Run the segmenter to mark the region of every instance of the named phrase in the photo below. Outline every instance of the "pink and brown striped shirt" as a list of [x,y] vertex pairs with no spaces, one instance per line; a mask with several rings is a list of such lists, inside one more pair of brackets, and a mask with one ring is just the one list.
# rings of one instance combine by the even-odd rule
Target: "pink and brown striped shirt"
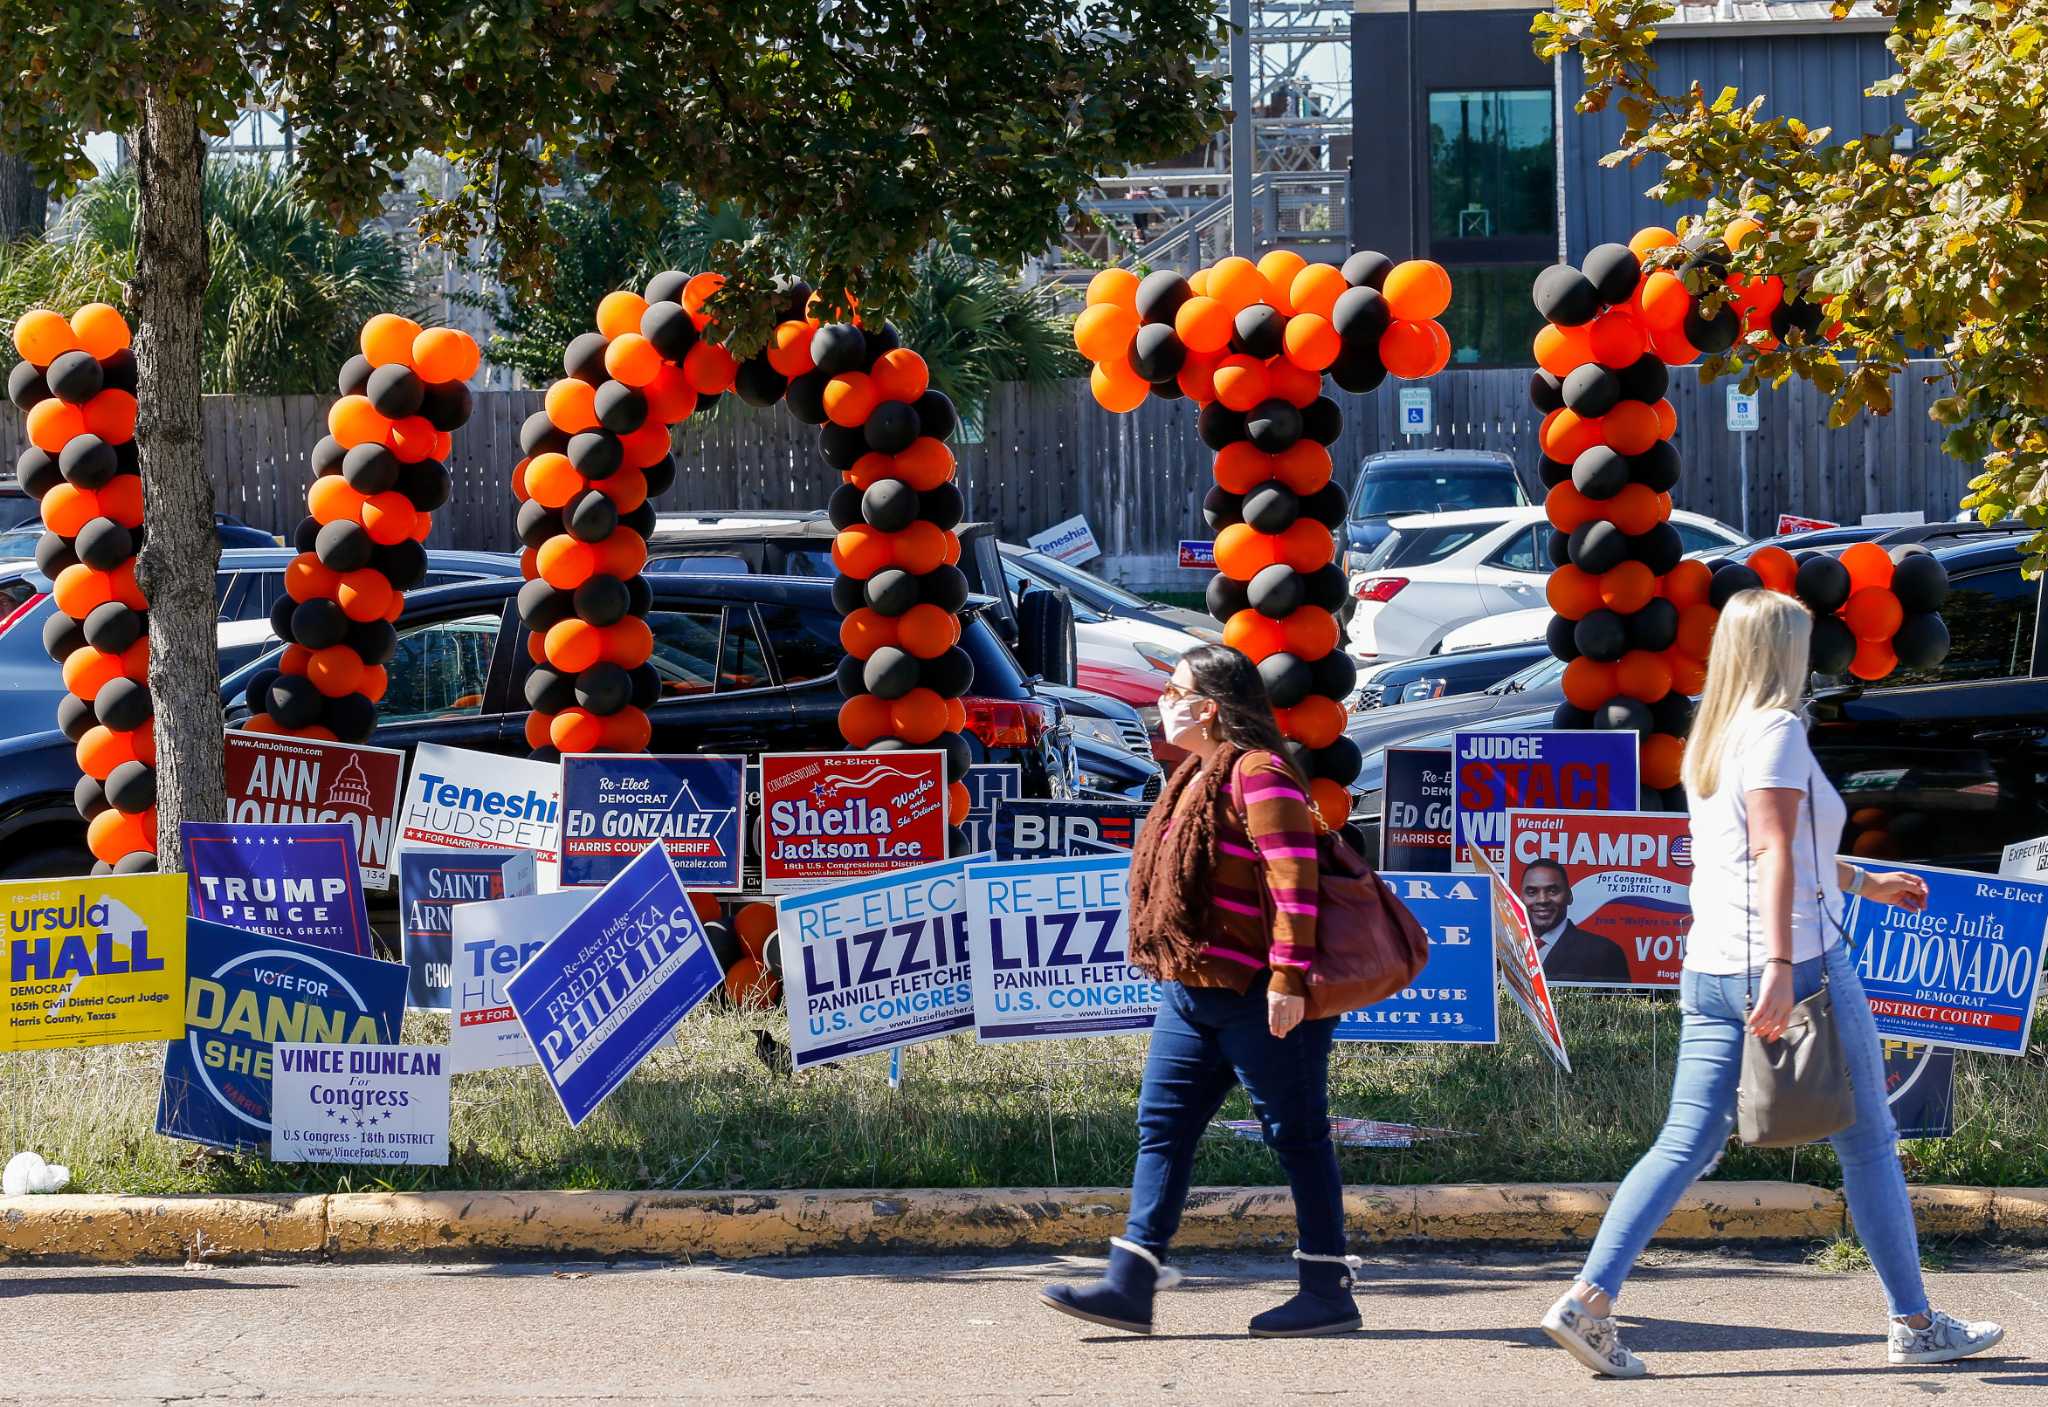
[[[1243,993],[1261,971],[1272,968],[1270,990],[1305,997],[1306,976],[1316,951],[1317,895],[1318,882],[1316,832],[1307,796],[1289,768],[1269,751],[1244,753],[1217,820],[1210,928],[1199,971],[1184,978],[1185,985],[1226,987]],[[1262,886],[1273,910],[1270,927],[1261,894]],[[1191,786],[1182,798],[1185,803],[1199,791]]]

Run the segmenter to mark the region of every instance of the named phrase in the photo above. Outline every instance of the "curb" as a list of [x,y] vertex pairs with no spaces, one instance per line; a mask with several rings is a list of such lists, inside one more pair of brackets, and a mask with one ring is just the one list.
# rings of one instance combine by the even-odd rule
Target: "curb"
[[[714,1258],[739,1259],[795,1254],[950,1253],[1017,1250],[1096,1252],[1121,1229],[1129,1198],[1124,1188],[707,1193],[539,1192],[368,1193],[221,1197],[35,1196],[0,1200],[0,1264],[123,1264],[165,1262]],[[1356,1245],[1579,1246],[1589,1241],[1613,1198],[1615,1183],[1347,1187],[1346,1219]],[[1666,1244],[1793,1242],[1832,1238],[1848,1227],[1841,1193],[1793,1182],[1701,1182],[1687,1192],[1655,1239]],[[1292,1204],[1285,1188],[1204,1188],[1192,1192],[1177,1245],[1204,1250],[1285,1250],[1295,1242]],[[1944,1237],[1996,1235],[2015,1242],[2048,1242],[2048,1189],[1915,1187],[1912,1194],[1921,1234]]]

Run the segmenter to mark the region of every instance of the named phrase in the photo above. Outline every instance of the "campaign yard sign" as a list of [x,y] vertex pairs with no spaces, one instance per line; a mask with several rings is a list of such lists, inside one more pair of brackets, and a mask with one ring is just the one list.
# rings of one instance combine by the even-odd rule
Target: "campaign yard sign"
[[455,905],[452,916],[453,973],[450,994],[450,1067],[457,1074],[540,1063],[505,993],[505,983],[583,910],[596,893],[588,890],[564,890],[552,893]]
[[1549,986],[1677,988],[1692,917],[1689,894],[1693,866],[1688,820],[1684,814],[1625,812],[1517,812],[1508,814],[1508,882],[1527,912]]
[[1006,799],[998,801],[991,827],[991,849],[998,861],[1028,860],[1067,855],[1114,855],[1130,851],[1150,806],[1133,803]]
[[450,1083],[446,1047],[394,1045],[353,1045],[280,1042],[274,1050],[271,1160],[282,1163],[304,1162],[446,1166],[449,1155]]
[[1453,869],[1452,753],[1449,749],[1388,747],[1384,752],[1383,811],[1380,838],[1382,871],[1450,873]]
[[948,839],[944,753],[936,751],[901,751],[878,753],[763,754],[762,760],[762,883],[767,892],[790,892],[945,859]]
[[2032,880],[2048,880],[2048,835],[2009,844],[2003,850],[1998,874],[2002,877]]
[[1548,1055],[1569,1074],[1569,1058],[1525,906],[1490,864],[1482,848],[1474,853],[1481,877],[1490,889],[1493,912],[1492,932],[1496,950],[1497,970],[1510,996],[1532,1024]]
[[1459,731],[1453,734],[1453,801],[1454,867],[1463,872],[1475,871],[1476,851],[1482,850],[1495,873],[1506,870],[1506,815],[1513,809],[1586,811],[1634,809],[1639,801],[1637,733],[1630,729],[1610,730],[1560,730],[1508,733]]
[[1953,1082],[1956,1053],[1949,1049],[1888,1039],[1880,1040],[1888,1100],[1900,1138],[1948,1138],[1954,1133]]
[[581,1125],[700,1001],[724,980],[703,926],[660,844],[652,843],[505,983],[506,994],[573,1128]]
[[441,851],[417,849],[403,852],[399,858],[401,947],[408,972],[408,1006],[415,1009],[449,1010],[453,972],[453,913],[460,905],[534,894],[537,869],[532,851]]
[[186,961],[185,882],[176,874],[140,874],[91,878],[26,880],[0,883],[0,906],[5,912],[5,965],[0,971],[0,1052],[177,1039],[183,1034]]
[[1150,1030],[1161,999],[1161,985],[1126,960],[1129,860],[1127,855],[1067,856],[1033,861],[971,863],[967,869],[970,959],[976,1034],[982,1042],[1052,1039]]
[[1381,872],[1381,877],[1425,929],[1429,944],[1426,965],[1407,988],[1371,1006],[1342,1015],[1334,1034],[1339,1040],[1439,1043],[1492,1044],[1499,1040],[1498,1005],[1492,898],[1481,877],[1433,872]]
[[2009,1055],[2024,1055],[2041,977],[2044,942],[2048,942],[2048,884],[1924,866],[1901,865],[1894,868],[1921,877],[1929,887],[1926,908],[1920,913],[1859,898],[1852,904],[1846,926],[1880,1035],[1934,1045]]
[[797,1069],[936,1038],[973,1025],[973,996],[969,976],[965,857],[781,897],[777,902],[791,1052]]
[[732,892],[744,888],[742,838],[746,832],[745,756],[739,755],[571,755],[561,760],[562,827],[561,884],[566,887],[601,887],[615,877],[652,841],[661,841],[684,886],[691,891]]
[[522,849],[536,852],[537,885],[544,891],[554,890],[559,884],[560,769],[557,765],[423,743],[415,751],[412,770],[400,812],[398,848]]
[[363,885],[380,890],[389,887],[400,800],[404,781],[404,753],[391,749],[230,730],[225,735],[227,821],[241,825],[270,825],[343,822],[356,833]]
[[181,828],[189,881],[189,911],[194,918],[365,957],[375,953],[353,830],[344,823],[269,826],[184,822]]
[[362,1045],[398,1043],[405,995],[405,968],[399,965],[194,919],[187,924],[187,975],[183,1035],[167,1045],[156,1126],[160,1134],[233,1151],[270,1151],[274,1047],[281,1042]]
[[967,838],[967,851],[971,853],[987,852],[993,848],[994,809],[998,801],[1022,797],[1021,764],[984,764],[971,765],[961,780],[968,790],[970,801],[968,814],[961,827]]

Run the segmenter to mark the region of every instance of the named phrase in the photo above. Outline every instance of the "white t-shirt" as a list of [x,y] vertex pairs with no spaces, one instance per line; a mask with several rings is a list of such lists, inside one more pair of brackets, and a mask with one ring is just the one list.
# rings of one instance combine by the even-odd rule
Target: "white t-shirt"
[[[1694,868],[1689,896],[1694,916],[1684,960],[1685,968],[1711,975],[1730,975],[1761,965],[1770,952],[1753,900],[1761,899],[1750,874],[1747,793],[1754,790],[1789,789],[1811,794],[1811,808],[1804,797],[1797,806],[1792,852],[1794,866],[1792,926],[1794,962],[1815,958],[1840,938],[1835,926],[1843,912],[1834,861],[1847,815],[1843,800],[1812,758],[1802,719],[1787,710],[1760,710],[1737,720],[1728,733],[1718,790],[1707,798],[1687,793]],[[1816,890],[1823,887],[1833,918],[1824,920],[1816,903]],[[1813,827],[1817,823],[1819,840],[1816,848]],[[1816,856],[1825,872],[1816,874]]]

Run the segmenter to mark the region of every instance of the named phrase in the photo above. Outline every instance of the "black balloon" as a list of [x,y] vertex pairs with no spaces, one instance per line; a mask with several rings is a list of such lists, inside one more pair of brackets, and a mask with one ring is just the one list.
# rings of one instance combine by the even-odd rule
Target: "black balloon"
[[1170,322],[1155,322],[1142,325],[1133,339],[1129,355],[1131,367],[1148,382],[1159,382],[1176,376],[1186,363],[1187,350]]
[[1847,602],[1851,584],[1849,572],[1835,557],[1812,553],[1799,563],[1795,577],[1795,593],[1818,616],[1829,616]]
[[1546,541],[1546,553],[1554,568],[1571,564],[1571,536],[1551,528]]
[[1225,527],[1243,521],[1243,496],[1228,492],[1219,485],[1212,485],[1206,492],[1202,510],[1205,522],[1213,532],[1219,532]]
[[94,701],[95,715],[102,724],[115,731],[131,731],[140,727],[152,717],[153,711],[149,690],[147,684],[122,676],[108,682],[101,687]]
[[585,490],[564,509],[564,523],[570,535],[583,542],[592,543],[602,542],[609,538],[617,527],[618,513],[616,503],[601,491],[593,488]]
[[52,393],[42,371],[26,360],[16,364],[9,374],[8,387],[9,399],[19,410],[26,411],[42,401],[49,398]]
[[341,473],[350,487],[367,496],[391,490],[396,484],[400,466],[397,457],[384,445],[365,442],[348,450],[344,458]]
[[1584,730],[1593,726],[1593,713],[1566,702],[1561,702],[1553,712],[1553,727],[1563,730]]
[[522,585],[517,595],[517,607],[520,618],[530,630],[543,631],[568,618],[574,613],[573,594],[555,587],[541,579],[537,578]]
[[[537,549],[548,540],[566,531],[560,512],[548,509],[536,501],[530,499],[521,504],[515,516],[515,531],[524,546]],[[355,527],[359,526],[351,523],[345,526]]]
[[1340,527],[1348,517],[1348,506],[1342,489],[1333,481],[1301,499],[1301,516],[1307,517],[1333,529]]
[[445,465],[434,459],[423,459],[401,465],[397,489],[417,511],[432,512],[449,501],[453,481]]
[[919,495],[906,481],[890,478],[878,480],[864,492],[861,506],[862,516],[869,525],[882,532],[898,532],[908,527],[917,518]]
[[1341,647],[1310,663],[1313,680],[1310,692],[1341,701],[1351,693],[1356,685],[1358,669],[1355,661]]
[[1283,452],[1300,440],[1303,429],[1303,418],[1299,409],[1283,399],[1274,398],[1260,403],[1246,417],[1246,433],[1251,443],[1262,452],[1272,454]]
[[64,478],[60,468],[60,459],[33,445],[29,445],[22,450],[17,459],[17,484],[31,498],[39,501]]
[[1313,762],[1315,775],[1347,788],[1355,781],[1362,770],[1363,754],[1357,743],[1348,737],[1340,735],[1332,744],[1315,752]]
[[1211,578],[1205,590],[1205,606],[1211,616],[1220,622],[1226,622],[1239,612],[1249,608],[1247,585],[1219,573]]
[[1581,570],[1596,575],[1612,569],[1628,559],[1628,537],[1613,523],[1597,519],[1574,530],[1569,539],[1570,561]]
[[699,340],[699,332],[691,315],[675,298],[650,302],[640,321],[639,331],[665,359],[680,364]]
[[593,399],[594,412],[600,425],[609,430],[622,435],[638,431],[645,423],[649,412],[645,392],[620,382],[608,380],[598,386]]
[[1287,319],[1277,308],[1265,303],[1254,303],[1239,311],[1233,322],[1232,348],[1257,358],[1264,359],[1280,355],[1284,350],[1284,332]]
[[1939,559],[1927,553],[1916,553],[1896,557],[1891,587],[1903,608],[1909,615],[1938,610],[1948,595],[1949,583],[1946,571]]
[[957,566],[946,565],[915,579],[918,584],[922,603],[934,604],[950,613],[958,613],[966,603],[970,589],[967,579]]
[[1212,401],[1200,410],[1197,421],[1198,435],[1210,449],[1219,451],[1248,437],[1246,413],[1232,410],[1218,401]]
[[1291,708],[1308,696],[1313,680],[1309,665],[1298,657],[1284,652],[1268,656],[1257,667],[1271,703],[1276,708]]
[[835,529],[842,531],[862,521],[861,512],[862,490],[850,482],[843,482],[836,486],[828,499],[827,510],[827,519]]
[[280,594],[267,615],[271,633],[278,640],[290,641],[292,632],[291,619],[298,603],[287,594]]
[[1694,706],[1686,696],[1674,690],[1650,706],[1652,711],[1653,731],[1665,733],[1678,737],[1685,737],[1690,729],[1695,710]]
[[610,477],[622,467],[624,454],[622,442],[618,435],[608,430],[598,428],[580,432],[569,438],[565,452],[572,466],[586,479],[600,480]]
[[1626,244],[1610,242],[1597,246],[1588,253],[1581,267],[1584,276],[1594,287],[1601,301],[1611,306],[1626,302],[1634,292],[1641,274],[1641,262]]
[[1626,398],[1653,404],[1664,397],[1669,387],[1669,369],[1662,359],[1653,353],[1648,353],[1617,373],[1622,395]]
[[105,790],[99,780],[84,774],[74,786],[73,805],[81,817],[88,821],[111,808]]
[[42,631],[42,639],[46,653],[55,662],[61,665],[74,652],[88,643],[83,624],[59,612],[53,612],[45,621]]
[[860,328],[845,323],[831,323],[818,327],[809,346],[815,369],[828,378],[844,372],[859,370],[868,362],[866,340]]
[[271,685],[267,711],[274,720],[285,727],[295,729],[307,727],[319,722],[325,711],[326,699],[307,677],[296,675],[282,675]]
[[1681,467],[1678,452],[1669,440],[1657,440],[1647,451],[1629,458],[1630,481],[1642,484],[1653,492],[1660,493],[1672,491],[1679,479]]
[[865,582],[862,593],[865,604],[885,616],[900,616],[922,601],[921,580],[898,568],[889,568],[877,573]]
[[1250,607],[1271,618],[1283,619],[1303,604],[1304,584],[1301,575],[1285,564],[1275,564],[1259,571],[1246,586],[1246,600]]
[[91,520],[81,527],[74,542],[74,550],[80,561],[97,570],[110,571],[135,554],[135,544],[129,530],[111,518],[99,517]]
[[1395,264],[1386,254],[1371,250],[1360,250],[1350,255],[1341,266],[1341,272],[1346,281],[1354,287],[1368,287],[1379,290]]
[[155,771],[151,766],[138,760],[122,763],[110,772],[105,785],[105,797],[117,810],[130,815],[140,815],[156,803],[157,787]]
[[1334,444],[1342,433],[1342,413],[1336,402],[1327,396],[1319,396],[1307,406],[1301,409],[1303,437],[1325,446]]
[[1593,711],[1592,727],[1605,730],[1627,730],[1645,734],[1653,730],[1653,720],[1649,707],[1636,699],[1618,695]]
[[412,416],[419,411],[424,397],[424,383],[411,368],[401,363],[391,363],[373,369],[364,392],[374,409],[387,419],[396,420]]
[[326,724],[342,742],[363,742],[374,732],[377,722],[377,705],[364,694],[355,692],[328,700],[325,712]]
[[1932,612],[1920,612],[1906,615],[1893,637],[1892,644],[1902,668],[1917,670],[1931,669],[1942,661],[1950,647],[1950,634],[1941,616]]
[[1291,526],[1300,515],[1300,499],[1294,492],[1277,481],[1269,481],[1256,487],[1244,497],[1242,509],[1243,521],[1259,532],[1278,535]]
[[1332,307],[1331,324],[1347,347],[1373,352],[1376,361],[1379,341],[1392,321],[1391,311],[1384,296],[1374,287],[1353,287],[1338,297]]
[[1547,489],[1570,480],[1572,472],[1572,464],[1551,459],[1546,456],[1540,456],[1538,466],[1539,477],[1543,487]]
[[1529,398],[1532,405],[1539,413],[1547,414],[1564,406],[1563,385],[1559,378],[1546,370],[1538,369],[1532,373],[1529,383]]
[[884,646],[875,650],[863,666],[863,685],[868,692],[889,700],[901,698],[920,684],[921,671],[918,658],[907,651],[893,646]]
[[119,459],[114,449],[97,435],[86,433],[74,437],[65,444],[58,455],[57,464],[63,479],[76,487],[91,490],[103,487],[120,471]]
[[243,696],[245,702],[252,712],[262,712],[266,706],[266,702],[270,685],[281,676],[281,671],[274,669],[267,669],[253,676],[245,686]]
[[121,390],[133,394],[137,391],[137,366],[132,350],[124,348],[101,361],[105,388]]
[[1343,568],[1334,562],[1330,562],[1303,577],[1304,591],[1304,604],[1312,605],[1334,615],[1340,613],[1350,602],[1347,579]]
[[337,602],[324,598],[314,598],[297,604],[292,614],[290,638],[296,643],[313,650],[325,649],[340,643],[346,636],[350,621]]
[[851,655],[842,657],[835,669],[835,679],[842,698],[852,698],[867,693],[863,680],[864,661]]
[[1596,445],[1580,453],[1572,465],[1572,482],[1579,492],[1588,498],[1598,500],[1610,499],[1629,484],[1631,470],[1628,458],[1607,445]]
[[585,669],[575,676],[573,692],[576,703],[592,713],[606,716],[617,713],[629,704],[632,687],[631,679],[626,669],[612,662],[602,661]]
[[1628,647],[1627,632],[1622,618],[1612,610],[1600,609],[1589,613],[1577,623],[1573,633],[1574,643],[1579,653],[1597,661],[1612,662],[1620,659]]
[[536,665],[529,672],[523,684],[524,697],[530,709],[551,714],[571,706],[576,700],[576,676],[552,668],[546,665]]
[[1560,326],[1579,326],[1591,321],[1600,312],[1601,296],[1594,283],[1578,270],[1567,265],[1555,264],[1544,268],[1533,282],[1532,299],[1537,312],[1547,320]]
[[78,563],[79,559],[71,544],[54,532],[44,531],[40,537],[35,552],[35,562],[43,575],[53,580],[69,567]]
[[1656,596],[1635,612],[1624,618],[1629,649],[1658,652],[1669,648],[1675,643],[1679,612],[1671,602]]
[[88,353],[79,349],[62,353],[52,361],[43,376],[50,392],[60,399],[75,405],[82,405],[100,392],[104,385],[103,372],[100,363]]
[[600,626],[615,624],[629,613],[631,605],[630,592],[626,584],[616,577],[599,572],[574,589],[571,600],[574,616],[590,624]]
[[364,664],[373,666],[386,664],[395,655],[397,643],[396,629],[392,623],[381,619],[367,622],[352,622],[345,643],[363,660]]
[[566,432],[555,426],[545,410],[532,412],[521,424],[520,441],[522,452],[528,456],[549,452],[561,452],[567,447],[570,437]]
[[1763,588],[1762,580],[1755,571],[1741,564],[1727,563],[1714,572],[1709,590],[1709,600],[1716,610],[1724,609],[1732,597],[1742,591]]
[[907,403],[896,401],[884,401],[876,405],[863,427],[864,442],[867,448],[879,453],[894,455],[908,449],[921,435],[921,426],[917,412]]
[[1328,370],[1328,374],[1338,387],[1353,394],[1365,394],[1374,390],[1385,381],[1387,374],[1376,345],[1370,347],[1346,343]]
[[1571,371],[1562,383],[1562,398],[1565,405],[1581,417],[1602,417],[1621,400],[1622,384],[1616,373],[1595,363],[1587,363]]
[[936,658],[920,662],[920,681],[923,687],[930,688],[941,697],[949,699],[964,696],[971,688],[976,674],[972,658],[962,647],[954,646]]
[[425,384],[419,414],[438,431],[450,433],[466,424],[473,409],[473,396],[467,385],[459,381]]
[[864,592],[867,583],[859,579],[837,574],[831,582],[831,597],[834,611],[843,617],[861,608],[866,604]]
[[1841,675],[1847,672],[1855,656],[1857,645],[1856,637],[1837,616],[1817,614],[1814,620],[1810,644],[1809,667],[1813,672],[1826,675]]
[[1688,343],[1702,352],[1710,355],[1722,352],[1733,346],[1742,332],[1741,319],[1732,307],[1724,307],[1710,319],[1702,317],[1697,306],[1688,309],[1683,322],[1683,335]]
[[56,711],[57,726],[67,738],[75,742],[97,723],[92,704],[88,700],[66,693],[59,699]]
[[851,470],[857,461],[871,451],[863,427],[848,427],[829,422],[819,427],[818,448],[820,455],[832,469],[843,472]]
[[417,587],[425,578],[428,564],[425,549],[419,542],[408,539],[395,544],[375,546],[370,560],[372,567],[387,578],[394,590],[404,592]]
[[122,875],[154,873],[158,870],[158,858],[153,851],[129,851],[111,866],[111,874]]
[[364,394],[372,374],[375,369],[367,357],[359,352],[348,358],[340,369],[337,380],[337,388],[340,395],[344,396]]
[[1567,663],[1581,655],[1576,639],[1577,622],[1561,616],[1553,615],[1546,629],[1545,642],[1553,656]]
[[667,492],[674,482],[677,470],[673,455],[665,454],[662,458],[642,471],[649,500],[641,506],[651,508],[652,501]]
[[610,378],[605,363],[605,354],[610,341],[601,333],[592,331],[580,334],[571,340],[563,352],[562,365],[566,376],[598,387]]
[[957,413],[949,397],[935,389],[928,389],[913,404],[918,415],[924,436],[944,440],[950,438],[958,424]]
[[1136,289],[1135,306],[1139,317],[1147,324],[1170,324],[1181,306],[1193,295],[1186,278],[1172,270],[1157,270],[1145,277]]
[[964,519],[965,499],[957,484],[951,481],[919,494],[917,518],[932,523],[942,530],[951,531]]
[[791,379],[783,404],[802,423],[818,426],[828,422],[823,401],[824,389],[832,377],[816,368]]
[[1655,524],[1648,532],[1628,538],[1628,555],[1634,560],[1642,562],[1655,576],[1663,576],[1675,568],[1682,559],[1684,550],[1683,539],[1675,528],[1667,522]]
[[[375,544],[365,529],[357,521],[339,520],[321,526],[315,537],[314,551],[321,564],[336,572],[352,572],[368,565]],[[538,506],[530,502],[522,507],[522,516],[526,508]]]
[[763,356],[754,356],[739,362],[735,369],[733,390],[744,403],[763,408],[774,405],[784,397],[790,381]]

